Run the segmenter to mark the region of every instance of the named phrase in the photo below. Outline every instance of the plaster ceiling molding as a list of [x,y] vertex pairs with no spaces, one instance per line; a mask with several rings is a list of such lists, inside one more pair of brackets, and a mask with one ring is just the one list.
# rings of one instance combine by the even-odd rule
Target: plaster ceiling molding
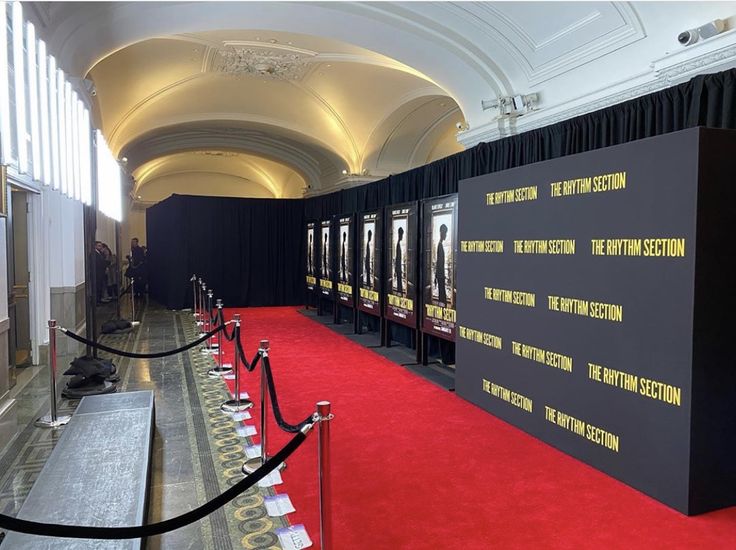
[[497,43],[501,43],[515,65],[522,70],[527,82],[516,82],[517,87],[524,86],[514,91],[526,90],[600,58],[616,50],[646,37],[646,33],[634,9],[626,2],[460,2],[447,4],[447,9],[456,13],[475,29]]
[[267,78],[276,80],[293,81],[301,81],[308,72],[310,59],[316,56],[317,52],[276,44],[265,45],[257,42],[226,42],[223,46],[212,51],[208,58],[210,64],[208,70],[237,78],[246,77]]
[[296,33],[308,32],[313,35],[344,42],[395,60],[436,83],[479,121],[487,118],[480,108],[480,100],[487,95],[486,90],[491,89],[497,94],[511,92],[508,81],[484,46],[465,38],[465,29],[460,26],[448,27],[436,3],[421,3],[415,7],[411,3],[305,2],[88,2],[57,3],[52,11],[54,20],[49,50],[56,52],[61,64],[74,74],[85,74],[99,61],[132,44],[156,37],[221,30],[245,23],[252,29],[269,29],[275,32]]

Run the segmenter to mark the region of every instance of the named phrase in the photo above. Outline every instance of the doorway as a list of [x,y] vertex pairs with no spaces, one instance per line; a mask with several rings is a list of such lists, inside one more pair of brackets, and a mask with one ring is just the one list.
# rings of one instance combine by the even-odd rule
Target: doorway
[[14,387],[17,376],[17,370],[33,365],[30,323],[30,310],[29,289],[30,279],[29,256],[29,238],[28,217],[30,196],[28,192],[11,186],[7,223],[8,293],[9,342],[10,385]]

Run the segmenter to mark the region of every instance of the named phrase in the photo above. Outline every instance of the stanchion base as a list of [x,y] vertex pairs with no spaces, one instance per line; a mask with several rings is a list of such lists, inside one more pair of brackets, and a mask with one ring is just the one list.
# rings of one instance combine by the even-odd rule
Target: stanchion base
[[[249,475],[259,469],[263,464],[262,457],[256,457],[251,459],[246,460],[243,465],[241,470],[245,475]],[[282,462],[276,469],[278,471],[283,471],[286,467],[286,463]]]
[[225,367],[225,368],[216,367],[209,369],[207,373],[209,377],[214,378],[218,378],[225,374],[231,373],[234,369]]
[[252,408],[254,405],[252,401],[245,399],[241,399],[239,402],[234,399],[223,402],[220,407],[223,412],[240,412]]
[[37,427],[48,428],[55,429],[67,424],[71,420],[71,416],[57,416],[56,421],[53,421],[50,415],[46,415],[36,420],[33,424]]

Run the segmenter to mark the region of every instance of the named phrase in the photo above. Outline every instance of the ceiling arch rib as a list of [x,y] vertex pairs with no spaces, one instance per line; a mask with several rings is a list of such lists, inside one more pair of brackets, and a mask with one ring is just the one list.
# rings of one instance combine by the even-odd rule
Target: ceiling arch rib
[[260,125],[240,125],[235,121],[221,122],[212,122],[166,126],[142,136],[125,147],[121,154],[128,158],[128,164],[132,170],[156,158],[178,152],[193,151],[205,149],[248,153],[285,164],[301,175],[306,182],[314,189],[318,189],[321,183],[329,183],[330,175],[339,174],[343,166],[341,157],[315,143],[310,142],[302,136],[296,135],[282,129],[275,129]]
[[[204,184],[198,189],[189,190],[195,194],[211,194],[214,186],[228,178],[236,178],[256,184],[265,189],[270,197],[285,198],[300,196],[306,184],[302,176],[289,167],[281,163],[240,152],[209,150],[200,150],[174,153],[157,157],[141,165],[133,171],[135,185],[133,193],[135,197],[147,194],[147,187],[163,178],[170,181],[179,176],[185,183],[192,181],[191,175],[196,174],[200,175],[199,181]],[[251,196],[250,190],[239,185],[230,192],[230,196]],[[216,194],[228,194],[226,190],[220,189]],[[261,191],[256,196],[263,196]],[[206,177],[201,175],[210,174]]]

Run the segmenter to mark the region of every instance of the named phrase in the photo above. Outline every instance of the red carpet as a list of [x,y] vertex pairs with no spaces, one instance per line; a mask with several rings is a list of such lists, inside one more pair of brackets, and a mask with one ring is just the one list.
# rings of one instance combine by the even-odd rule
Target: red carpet
[[[255,308],[226,311],[229,320],[234,312],[242,313],[244,344],[250,358],[262,338],[270,339],[272,367],[285,420],[296,423],[312,411],[317,400],[331,400],[335,417],[332,424],[334,550],[536,548],[736,548],[736,508],[689,518],[535,439],[457,397],[301,315],[295,308]],[[304,523],[315,545],[319,549],[316,483],[316,432],[290,460],[277,491],[288,493],[297,510],[288,516],[292,524]],[[270,418],[269,429],[271,455],[289,439]],[[258,372],[244,375],[245,390],[258,400]],[[258,423],[257,404],[252,422]],[[232,358],[232,350],[226,347],[227,358]]]

